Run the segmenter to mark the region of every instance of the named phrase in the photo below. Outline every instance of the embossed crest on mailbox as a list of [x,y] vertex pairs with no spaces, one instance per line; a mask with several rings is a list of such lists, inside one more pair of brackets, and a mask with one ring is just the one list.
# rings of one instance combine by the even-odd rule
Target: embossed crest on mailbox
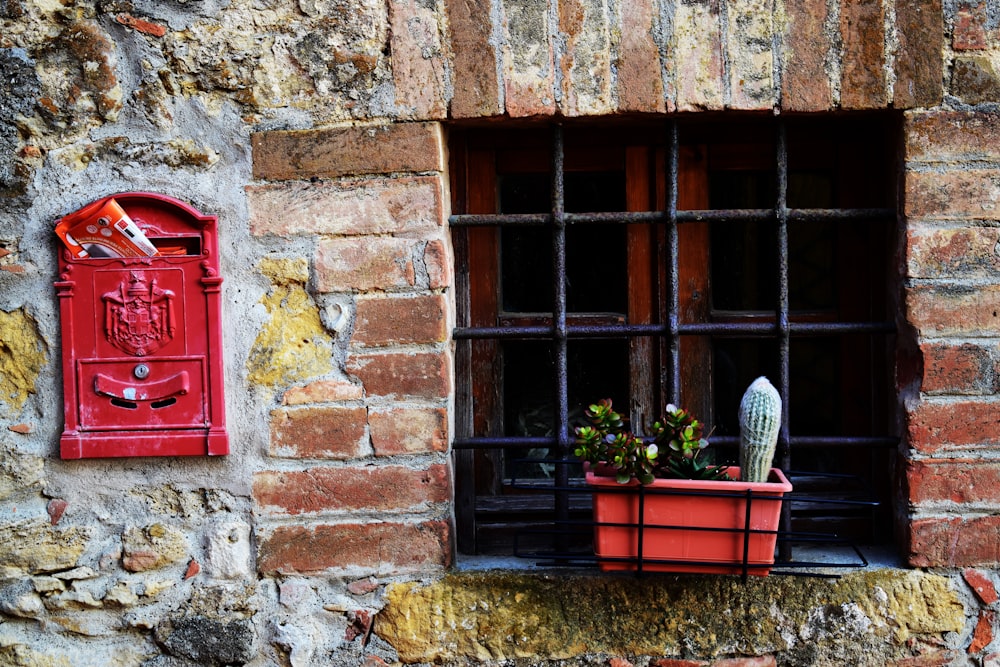
[[62,458],[203,455],[224,455],[229,451],[225,422],[221,328],[221,296],[216,217],[204,215],[186,203],[162,195],[136,192],[119,194],[88,206],[60,222],[72,220],[111,199],[149,240],[158,255],[131,257],[98,257],[79,250],[61,249],[59,262],[60,278],[55,284],[60,303],[65,410],[65,425],[60,444]]

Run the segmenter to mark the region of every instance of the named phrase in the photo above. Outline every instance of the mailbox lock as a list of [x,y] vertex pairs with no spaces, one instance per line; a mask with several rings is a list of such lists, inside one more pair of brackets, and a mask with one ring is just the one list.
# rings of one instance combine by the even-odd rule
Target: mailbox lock
[[145,364],[139,364],[134,367],[133,373],[136,378],[141,380],[147,378],[150,373],[149,367]]

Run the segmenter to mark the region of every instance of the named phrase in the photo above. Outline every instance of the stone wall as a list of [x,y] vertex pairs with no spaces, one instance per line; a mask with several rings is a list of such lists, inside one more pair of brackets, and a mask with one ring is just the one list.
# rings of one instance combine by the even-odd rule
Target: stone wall
[[[660,0],[656,2],[476,0],[0,0],[0,663],[16,665],[377,665],[386,663],[692,665],[997,665],[995,568],[1000,561],[997,443],[997,216],[1000,13],[983,0]],[[873,568],[838,581],[774,578],[746,583],[724,577],[639,580],[552,572],[470,572],[455,568],[451,496],[453,261],[447,227],[449,204],[446,136],[449,123],[476,120],[703,112],[812,112],[904,109],[899,382],[901,433],[900,546],[908,568]],[[232,452],[227,458],[59,460],[63,407],[54,222],[96,198],[122,191],[163,192],[219,218],[224,300],[227,412]]]

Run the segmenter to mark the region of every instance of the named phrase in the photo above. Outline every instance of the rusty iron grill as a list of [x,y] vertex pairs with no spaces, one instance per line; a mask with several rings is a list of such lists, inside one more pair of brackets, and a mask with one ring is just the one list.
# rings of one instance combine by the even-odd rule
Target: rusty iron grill
[[[562,124],[553,125],[551,135],[551,211],[539,214],[454,214],[448,219],[453,228],[521,226],[549,227],[551,236],[554,308],[550,322],[543,325],[474,327],[458,325],[452,333],[455,341],[546,339],[553,345],[555,364],[555,437],[468,437],[460,433],[453,443],[455,451],[548,447],[554,450],[557,460],[570,460],[573,442],[568,395],[568,343],[572,339],[651,336],[666,340],[668,353],[661,374],[662,385],[674,398],[680,394],[680,339],[692,335],[737,335],[772,340],[777,345],[778,373],[776,386],[783,399],[783,413],[775,465],[787,470],[793,465],[792,452],[799,449],[822,447],[889,449],[897,447],[899,438],[884,436],[862,437],[855,436],[803,437],[789,433],[789,345],[796,336],[890,335],[896,331],[893,321],[819,322],[793,322],[790,316],[788,226],[813,222],[869,221],[894,222],[897,213],[891,208],[857,208],[789,209],[786,202],[789,169],[785,122],[776,118],[774,169],[776,189],[773,209],[677,210],[679,133],[676,119],[666,124],[666,210],[651,212],[575,213],[565,211],[564,180],[564,137]],[[667,263],[668,290],[663,324],[577,325],[568,322],[566,284],[566,232],[571,225],[643,223],[665,225],[667,241],[663,261]],[[687,222],[741,222],[773,223],[777,230],[777,306],[773,321],[681,323],[678,298],[679,271],[678,226]],[[547,491],[554,495],[554,524],[571,524],[569,496],[581,490],[572,484],[568,465],[556,465],[553,482]],[[461,275],[469,270],[458,247],[457,286],[460,300],[467,281]],[[791,502],[785,502],[781,530],[789,531]],[[734,445],[738,437],[713,437],[713,443]],[[779,556],[790,559],[790,549],[786,541]],[[459,387],[459,403],[469,398],[463,387]]]

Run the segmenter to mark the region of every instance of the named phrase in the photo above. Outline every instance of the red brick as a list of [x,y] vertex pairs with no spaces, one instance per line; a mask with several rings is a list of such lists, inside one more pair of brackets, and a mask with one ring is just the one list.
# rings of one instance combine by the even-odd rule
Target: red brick
[[883,4],[880,0],[843,0],[841,8],[841,37],[843,45],[843,55],[841,69],[841,106],[845,109],[860,109],[883,108],[888,104],[888,94],[884,72],[885,56],[885,20]]
[[423,262],[427,277],[427,288],[432,289],[446,288],[450,286],[452,273],[451,268],[450,255],[447,244],[440,240],[429,240],[423,251]]
[[922,0],[918,3],[911,0],[895,0],[895,20],[896,32],[899,43],[898,53],[906,56],[894,58],[895,78],[893,93],[893,103],[896,108],[931,107],[939,105],[943,98],[942,78],[943,74],[944,20],[941,0]]
[[301,180],[313,178],[329,178],[357,174],[380,174],[402,172],[442,171],[444,167],[443,136],[438,123],[397,123],[388,125],[354,126],[325,129],[262,132],[251,135],[254,178],[264,180]]
[[186,580],[190,579],[199,574],[201,570],[200,564],[196,560],[192,559],[188,562],[188,566],[182,578]]
[[1000,504],[1000,461],[987,461],[972,459],[922,459],[908,462],[906,472],[909,488],[909,502],[917,506],[926,503]]
[[420,295],[416,296],[360,297],[356,301],[354,333],[352,339],[353,344],[371,347],[404,344],[435,343],[444,341],[447,336],[447,324],[446,301],[442,295]]
[[388,456],[447,451],[448,445],[447,412],[440,408],[394,408],[383,412],[374,410],[369,413],[370,434],[371,440],[376,456]]
[[453,78],[454,92],[451,100],[450,115],[454,118],[469,118],[502,114],[499,93],[500,89],[497,73],[497,55],[492,43],[492,4],[490,0],[444,0],[451,30],[452,71],[462,74]]
[[968,649],[968,653],[979,653],[988,645],[993,641],[993,624],[995,617],[995,613],[991,610],[982,610],[972,636],[972,640]]
[[980,570],[970,568],[963,571],[963,577],[981,603],[985,605],[991,605],[997,601],[1000,597],[993,581],[989,576]]
[[913,112],[906,114],[905,127],[906,161],[951,162],[962,160],[991,160],[1000,159],[1000,115],[989,112],[936,111],[919,113]]
[[355,355],[348,361],[347,371],[360,379],[368,396],[409,397],[431,399],[444,399],[449,395],[451,387],[450,368],[447,357],[441,353],[401,353],[378,355]]
[[664,658],[651,663],[653,667],[707,667],[709,663],[705,661],[697,660],[676,659],[670,658]]
[[907,410],[908,441],[910,446],[918,452],[926,454],[944,453],[950,450],[965,449],[993,449],[1000,445],[1000,410],[995,402],[960,401],[947,403],[923,401]]
[[285,408],[272,411],[269,450],[270,456],[283,457],[332,459],[350,459],[362,456],[367,442],[366,432],[367,410],[363,407],[327,406],[329,407]]
[[423,471],[399,466],[326,468],[316,467],[303,471],[266,471],[255,474],[253,484],[256,503],[274,514],[296,515],[310,513],[363,511],[386,512],[421,509],[430,504],[447,502],[451,495],[450,475],[447,465],[435,464]]
[[330,379],[328,380],[318,380],[303,386],[290,388],[283,395],[281,401],[283,405],[300,405],[341,401],[355,400],[363,398],[363,388],[358,384],[352,383],[344,379]]
[[608,667],[634,667],[633,663],[623,658],[614,657],[609,659],[608,663]]
[[1000,515],[939,518],[921,518],[913,520],[910,525],[909,562],[913,567],[944,567],[991,566],[1000,562]]
[[504,77],[505,105],[507,113],[512,117],[551,115],[555,112],[555,67],[547,3],[505,3],[504,8],[506,19],[501,26],[505,33]]
[[657,18],[654,12],[655,3],[632,2],[621,5],[621,43],[618,62],[618,107],[620,111],[633,112],[663,112],[667,111],[664,89],[659,48],[653,37]]
[[138,18],[126,13],[121,13],[116,16],[115,20],[120,24],[134,29],[139,32],[157,37],[162,37],[166,34],[167,30],[166,26],[146,20]]
[[987,18],[985,1],[969,6],[960,6],[957,11],[954,20],[952,46],[954,50],[979,50],[987,48],[986,22]]
[[789,111],[821,111],[833,108],[833,94],[826,68],[826,60],[831,50],[831,45],[825,27],[829,12],[827,0],[801,0],[786,4],[785,10],[788,17],[784,71],[782,75],[782,109]]
[[921,349],[923,356],[923,379],[920,391],[931,394],[950,394],[981,395],[994,393],[997,388],[996,362],[993,357],[995,345],[988,349],[977,344],[967,343],[952,345],[941,343],[921,343]]
[[54,525],[58,524],[68,506],[68,502],[63,499],[56,498],[50,500],[47,504],[46,508],[50,518],[50,524],[54,526]]
[[776,667],[777,664],[774,656],[757,656],[753,657],[725,658],[711,662],[711,667]]
[[995,170],[972,169],[957,171],[935,172],[911,172],[906,175],[905,214],[911,218],[940,219],[978,219],[995,220],[1000,218],[996,192],[1000,186],[1000,174]]
[[378,237],[325,238],[319,242],[315,262],[316,283],[318,292],[338,292],[388,290],[414,287],[418,281],[414,259],[423,252],[423,244],[413,239]]
[[954,664],[962,655],[960,651],[949,649],[935,649],[917,656],[890,661],[886,667],[948,667]]
[[916,222],[910,225],[907,231],[907,276],[917,278],[960,278],[983,279],[992,278],[1000,268],[1000,259],[995,250],[1000,241],[1000,228],[985,226],[954,226],[942,227],[929,223],[923,224]]
[[442,184],[440,176],[415,176],[417,177],[356,179],[314,183],[298,181],[247,187],[251,216],[251,232],[257,236],[273,234],[281,237],[305,234],[350,235],[378,234],[430,230],[443,226]]
[[305,526],[281,526],[263,538],[260,546],[258,568],[264,574],[312,574],[332,570],[359,570],[383,576],[399,573],[424,572],[433,567],[444,568],[451,564],[451,537],[448,521],[431,521],[423,523],[382,523]]
[[447,115],[446,90],[446,63],[440,37],[441,31],[438,24],[438,17],[432,8],[416,0],[392,0],[389,4],[389,12],[393,77],[396,108],[404,117],[418,119],[445,119]]
[[992,285],[923,285],[906,289],[905,296],[906,319],[921,335],[926,337],[963,335],[976,336],[993,336],[1000,325],[1000,286]]

